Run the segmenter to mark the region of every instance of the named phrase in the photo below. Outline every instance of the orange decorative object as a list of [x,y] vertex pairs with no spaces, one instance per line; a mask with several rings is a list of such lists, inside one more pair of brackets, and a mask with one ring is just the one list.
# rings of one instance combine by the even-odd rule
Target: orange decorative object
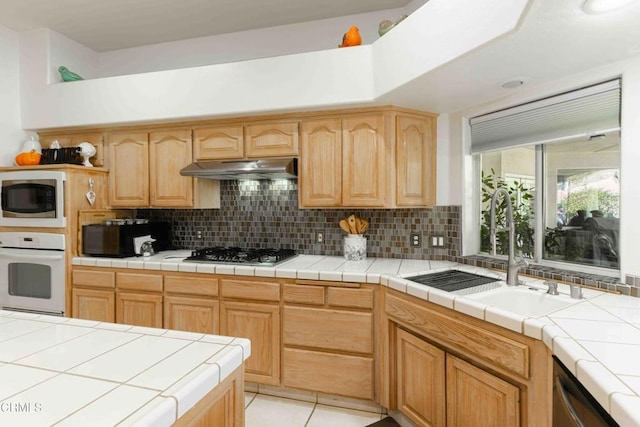
[[34,150],[29,151],[31,152],[23,152],[18,154],[15,158],[15,163],[20,166],[33,165],[38,165],[40,161],[41,155]]
[[361,45],[362,41],[359,31],[358,26],[352,26],[343,36],[342,44],[338,46],[339,48],[346,47]]

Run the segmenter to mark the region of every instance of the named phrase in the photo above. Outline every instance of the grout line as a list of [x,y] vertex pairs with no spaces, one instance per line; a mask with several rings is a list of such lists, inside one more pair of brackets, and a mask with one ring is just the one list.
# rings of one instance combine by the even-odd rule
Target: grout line
[[312,417],[315,412],[317,405],[317,403],[314,403],[314,406],[305,424],[304,423],[304,427],[307,427]]

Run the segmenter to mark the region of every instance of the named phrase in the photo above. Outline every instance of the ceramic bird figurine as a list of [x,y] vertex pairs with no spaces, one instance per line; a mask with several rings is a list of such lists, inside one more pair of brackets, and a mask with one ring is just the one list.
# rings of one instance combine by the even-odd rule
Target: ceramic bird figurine
[[407,18],[407,15],[402,15],[395,23],[389,20],[384,20],[379,23],[378,32],[378,33],[381,37],[397,25],[406,18]]
[[338,46],[339,48],[346,47],[361,45],[362,40],[357,26],[352,26],[343,36],[342,44]]
[[69,70],[64,66],[59,66],[58,70],[64,82],[73,81],[84,80],[82,77],[75,73]]

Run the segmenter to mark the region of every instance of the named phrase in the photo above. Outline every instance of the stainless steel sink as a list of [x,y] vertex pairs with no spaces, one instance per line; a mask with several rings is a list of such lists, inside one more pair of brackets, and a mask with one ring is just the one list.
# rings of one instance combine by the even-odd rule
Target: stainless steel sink
[[492,289],[501,285],[499,279],[453,269],[444,271],[415,276],[405,278],[422,285],[428,286],[449,292],[454,292],[458,294],[465,294],[471,291],[461,292],[472,288],[482,287],[476,291]]

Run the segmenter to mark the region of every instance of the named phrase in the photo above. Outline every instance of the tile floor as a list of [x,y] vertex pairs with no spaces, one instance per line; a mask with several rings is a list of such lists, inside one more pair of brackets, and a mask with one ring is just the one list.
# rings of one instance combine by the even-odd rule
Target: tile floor
[[379,412],[369,412],[360,410],[348,409],[316,403],[268,395],[245,391],[245,427],[323,427],[327,426],[338,427],[364,427],[381,420],[387,415]]

